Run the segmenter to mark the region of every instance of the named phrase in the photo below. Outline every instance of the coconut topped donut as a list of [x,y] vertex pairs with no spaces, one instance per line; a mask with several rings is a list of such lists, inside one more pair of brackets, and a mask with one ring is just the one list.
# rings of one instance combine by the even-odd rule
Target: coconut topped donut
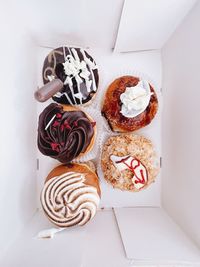
[[99,79],[98,71],[96,63],[93,59],[84,49],[80,48],[76,48],[63,46],[55,49],[49,53],[44,62],[43,69],[43,80],[44,84],[48,83],[54,79],[58,78],[64,83],[63,88],[52,97],[54,101],[63,104],[76,105],[80,105],[88,103],[92,99],[96,92],[98,87]]
[[38,147],[41,153],[56,159],[63,163],[67,163],[71,161],[75,158],[91,150],[93,146],[95,138],[96,132],[96,124],[87,114],[82,111],[72,107],[68,106],[64,106],[52,103],[43,110],[39,117],[38,130]]
[[108,182],[115,188],[128,191],[137,192],[142,190],[146,188],[152,183],[153,183],[159,171],[159,160],[154,148],[152,142],[146,138],[142,136],[130,134],[120,134],[122,135],[113,136],[109,138],[104,144],[101,158],[101,164],[104,176],[107,182]]

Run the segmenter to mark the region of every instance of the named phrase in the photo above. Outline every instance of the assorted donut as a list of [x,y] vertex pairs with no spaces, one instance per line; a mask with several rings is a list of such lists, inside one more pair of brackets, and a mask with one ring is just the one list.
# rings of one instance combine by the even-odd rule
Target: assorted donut
[[158,158],[154,149],[152,142],[148,139],[142,136],[137,135],[133,134],[121,134],[123,135],[112,136],[108,138],[104,145],[102,150],[101,165],[104,177],[108,183],[109,183],[115,188],[128,191],[137,192],[146,188],[153,182],[154,182],[159,170],[158,165]]
[[100,200],[100,196],[101,194],[97,174],[86,164],[76,164],[72,163],[72,164],[61,165],[53,169],[47,177],[43,188],[41,194],[41,201],[42,207],[46,215],[51,222],[57,226],[64,228],[77,225],[84,225],[94,217],[96,213]]
[[94,144],[96,132],[96,122],[84,112],[73,107],[65,106],[60,105],[55,103],[52,103],[43,110],[39,117],[38,128],[38,147],[41,153],[47,156],[49,156],[58,160],[62,163],[66,163],[70,162],[74,159],[83,154],[89,152],[92,148]]
[[150,85],[146,80],[141,80],[137,77],[131,76],[123,76],[114,80],[109,86],[106,92],[104,99],[102,110],[102,114],[106,119],[112,131],[117,132],[132,132],[137,130],[148,125],[152,121],[156,114],[158,109],[158,101],[156,93],[152,85]]
[[88,104],[96,94],[99,82],[99,78],[98,69],[96,64],[94,60],[84,49],[80,48],[76,48],[63,46],[55,49],[50,52],[47,56],[44,62],[42,74],[44,84],[45,84],[57,78],[63,82],[63,86],[61,90],[54,95],[52,97],[55,102],[68,105],[79,105]]
[[[42,103],[51,98],[53,102],[47,105],[39,115],[37,141],[39,151],[45,156],[53,158],[62,164],[53,169],[46,178],[41,194],[41,205],[47,218],[55,225],[61,228],[79,225],[84,225],[95,216],[100,202],[101,193],[98,175],[94,164],[91,160],[79,164],[79,159],[92,151],[95,143],[98,123],[82,107],[89,104],[97,93],[99,82],[99,73],[96,63],[86,50],[80,48],[62,46],[52,50],[44,60],[42,75],[44,85],[35,92],[35,98]],[[158,99],[154,87],[147,81],[138,77],[128,75],[117,78],[110,83],[102,100],[101,110],[99,112],[105,120],[109,128],[105,127],[105,131],[109,136],[102,146],[102,152],[95,161],[100,164],[105,179],[113,188],[133,192],[138,192],[146,188],[155,181],[159,171],[157,155],[151,141],[143,136],[132,133],[151,123],[158,110]]]

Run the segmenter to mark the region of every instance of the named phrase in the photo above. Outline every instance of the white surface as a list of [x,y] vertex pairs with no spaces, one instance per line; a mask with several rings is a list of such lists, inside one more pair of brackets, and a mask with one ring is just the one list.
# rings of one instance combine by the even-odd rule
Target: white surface
[[[126,74],[134,73],[135,70],[140,70],[140,72],[144,73],[151,77],[155,85],[155,89],[159,98],[159,111],[155,118],[150,125],[136,132],[142,134],[148,138],[150,138],[154,144],[159,158],[161,154],[161,113],[162,105],[160,89],[162,72],[161,67],[161,61],[160,52],[156,51],[152,52],[139,53],[123,54],[112,53],[111,51],[96,49],[92,49],[88,52],[93,55],[99,67],[100,75],[100,84],[96,98],[92,106],[100,112],[101,108],[101,103],[103,98],[103,94],[110,83],[116,78],[122,75]],[[101,207],[116,207],[139,206],[160,206],[161,192],[160,190],[161,186],[161,174],[157,177],[156,182],[151,185],[145,190],[138,193],[128,192],[122,191],[115,189],[105,181],[101,172],[99,171],[102,194]],[[43,155],[38,151],[37,156],[39,160],[39,165],[40,167],[37,175],[38,179],[38,195],[37,199],[39,200],[39,195],[45,178],[52,168],[60,163],[59,162],[49,157]],[[50,49],[40,47],[42,48],[38,48],[38,86],[42,85],[41,73],[44,59]],[[47,107],[47,102],[43,103],[37,103],[38,116],[46,105]],[[99,156],[96,162],[100,162],[100,153]],[[41,206],[39,202],[37,206]],[[51,100],[47,101],[51,103]]]
[[[167,262],[164,264],[152,263],[152,261],[131,260],[127,259],[125,253],[119,230],[117,224],[115,216],[112,210],[105,210],[103,211],[99,211],[93,220],[84,227],[71,228],[63,231],[55,235],[54,239],[39,239],[35,238],[40,230],[51,228],[52,226],[42,212],[37,212],[29,223],[24,229],[20,237],[13,244],[0,262],[0,267],[37,267],[53,267],[57,266],[62,267],[68,266],[79,267],[109,267],[113,266],[118,267],[139,266],[158,267],[165,266],[176,267],[184,265],[167,264]],[[131,239],[131,246],[137,251],[141,244],[142,247],[142,253],[148,251],[152,241],[157,240],[154,235],[149,242],[149,225],[144,228],[143,235],[140,235],[138,240],[138,229],[136,232],[135,225],[141,227],[144,222],[142,221],[137,222],[136,219],[140,219],[138,215],[128,223],[132,225],[129,229],[128,235]],[[114,209],[118,219],[122,213],[122,211],[126,213],[123,218],[127,219],[127,210],[130,215],[132,214],[132,209]],[[168,234],[175,241],[174,231],[170,231]],[[185,243],[181,243],[178,249],[184,250]],[[151,216],[148,215],[145,221],[147,224]],[[161,227],[156,224],[154,228],[156,231]],[[158,247],[159,255],[162,251],[161,246]],[[151,249],[155,248],[155,244],[153,241],[153,246]],[[147,250],[145,250],[145,246],[149,246]],[[119,224],[122,224],[121,220],[119,219]],[[192,267],[197,266],[192,263]],[[121,231],[124,230],[122,225]],[[166,226],[166,222],[162,225]]]
[[116,38],[117,32],[118,27],[123,5],[124,0],[100,0],[102,1],[96,0],[80,0],[81,6],[81,15],[82,21],[79,17],[79,22],[80,28],[79,37],[82,41],[78,44],[84,46],[82,45],[88,46],[94,48],[102,48],[111,50],[114,46]]
[[83,267],[112,267],[110,266],[119,267],[128,267],[130,262],[126,259],[124,250],[117,224],[114,214],[112,210],[105,210],[103,211],[99,211],[94,219],[90,224],[86,226],[86,234],[83,257],[82,264]]
[[[123,0],[116,0],[112,1],[102,0],[101,1],[95,0],[77,0],[73,1],[69,0],[60,0],[59,2],[52,0],[42,0],[44,1],[36,0],[32,1],[20,0],[16,1],[8,0],[2,5],[6,5],[15,12],[11,18],[13,18],[13,22],[20,21],[22,28],[26,28],[34,41],[37,45],[50,46],[59,46],[66,42],[72,45],[77,45],[106,48],[113,49],[116,37],[117,29],[123,4]],[[12,11],[8,10],[7,14]]]
[[8,251],[3,260],[0,264],[1,267],[20,267],[24,266],[31,267],[51,267],[60,266],[58,267],[67,266],[80,267],[82,260],[83,243],[85,236],[84,228],[76,228],[57,233],[53,239],[40,239],[36,238],[39,231],[53,227],[46,218],[43,213],[39,213],[37,212],[31,221],[28,225],[23,231],[19,239],[16,240],[16,241]]
[[200,20],[200,4],[198,0],[198,4],[194,8],[163,49],[163,57],[164,79],[163,89],[164,97],[163,138],[163,176],[163,184],[162,188],[163,194],[163,206],[182,228],[200,245],[200,214],[199,210],[200,196],[199,162],[200,134],[200,118],[199,120],[200,108],[199,102],[200,96],[200,89],[199,91],[200,77],[199,73],[200,67],[200,58],[199,54],[200,42],[200,34],[199,30]]
[[151,263],[184,263],[200,264],[200,252],[171,219],[161,208],[116,208],[115,212],[119,227],[126,253],[128,259],[132,259],[136,263],[141,261],[145,261]]
[[0,91],[1,95],[0,100],[1,127],[0,134],[0,179],[1,183],[0,190],[0,210],[1,214],[0,231],[0,257],[3,252],[14,240],[18,235],[23,227],[33,214],[36,209],[36,185],[35,181],[36,171],[35,165],[36,161],[35,131],[36,127],[36,109],[35,102],[31,93],[36,84],[35,78],[36,64],[34,54],[34,46],[29,37],[21,26],[20,21],[10,19],[16,14],[12,8],[6,2],[3,6],[1,0],[0,18],[1,44],[0,42],[1,55],[0,74],[1,72],[0,85]]
[[124,267],[129,266],[129,262],[125,257],[123,247],[113,212],[110,210],[108,211],[99,211],[93,220],[85,227],[78,227],[73,229],[71,228],[59,233],[52,239],[47,239],[43,240],[34,238],[41,229],[45,229],[52,226],[45,217],[43,213],[37,212],[30,223],[24,230],[20,238],[16,241],[8,252],[3,260],[0,264],[1,267],[20,267],[24,266],[31,267],[53,267],[57,266],[62,267],[67,266],[72,267],[102,267],[100,266],[108,267],[112,266],[119,267]]
[[194,0],[170,0],[166,1],[158,0],[125,0],[116,42],[115,47],[115,51],[121,52],[134,51],[138,51],[156,49],[160,49],[168,39],[173,32],[183,19],[187,13],[196,1]]

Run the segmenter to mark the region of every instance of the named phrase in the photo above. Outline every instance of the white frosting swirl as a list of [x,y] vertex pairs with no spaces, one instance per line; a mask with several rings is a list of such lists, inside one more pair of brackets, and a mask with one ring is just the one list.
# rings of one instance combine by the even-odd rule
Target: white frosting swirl
[[146,109],[149,104],[151,95],[152,95],[148,81],[140,80],[137,85],[133,87],[126,87],[126,88],[125,92],[120,95],[120,99],[122,103],[121,111],[120,112],[126,117],[131,118],[135,117],[141,113]]
[[41,200],[42,206],[45,212],[51,221],[58,226],[63,227],[67,227],[77,225],[83,225],[93,218],[96,213],[97,208],[99,204],[100,198],[95,187],[84,184],[85,178],[84,174],[71,172],[69,172],[62,175],[49,179],[45,184],[41,194]]

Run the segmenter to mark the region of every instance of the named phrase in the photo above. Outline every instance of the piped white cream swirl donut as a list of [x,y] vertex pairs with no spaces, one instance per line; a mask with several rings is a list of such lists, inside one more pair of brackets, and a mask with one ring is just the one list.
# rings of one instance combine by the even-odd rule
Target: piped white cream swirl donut
[[100,197],[95,186],[85,184],[86,179],[86,175],[84,173],[74,172],[67,172],[60,175],[58,175],[47,180],[42,191],[41,196],[41,203],[44,211],[49,219],[56,225],[63,228],[78,225],[82,225],[86,224],[89,220],[93,218],[96,213],[98,205],[99,205]]

